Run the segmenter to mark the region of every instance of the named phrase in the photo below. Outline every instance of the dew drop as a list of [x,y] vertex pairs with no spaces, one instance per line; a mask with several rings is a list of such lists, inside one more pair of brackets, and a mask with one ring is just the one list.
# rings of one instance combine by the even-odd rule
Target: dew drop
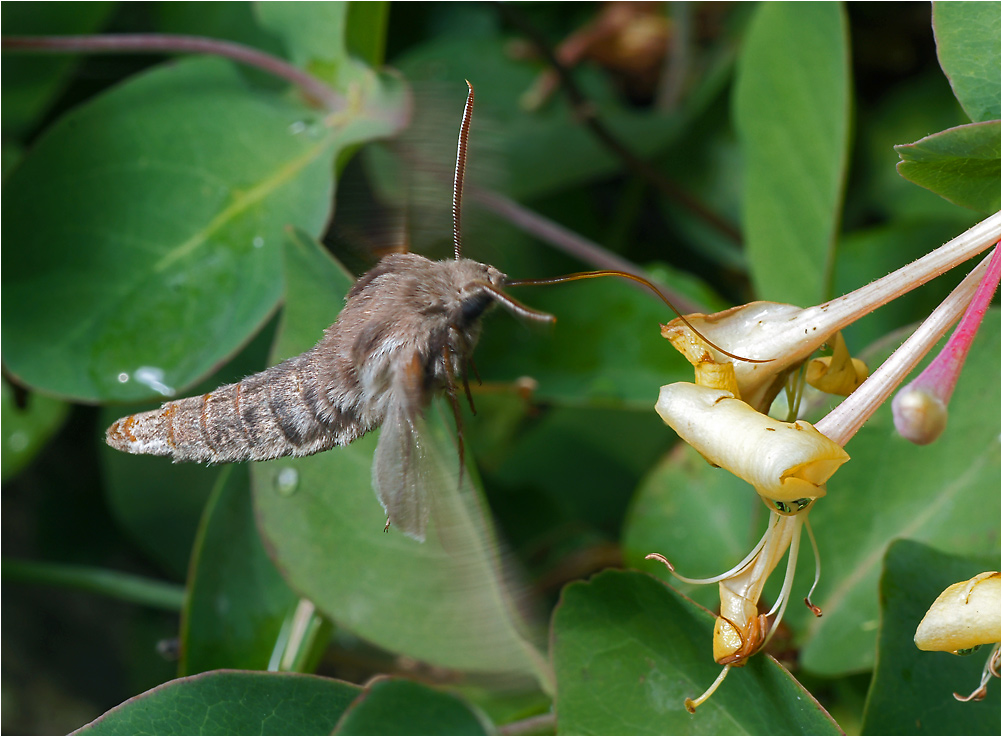
[[163,396],[172,396],[176,393],[175,389],[169,386],[164,383],[165,373],[163,369],[156,367],[143,366],[136,369],[135,376],[136,381],[154,390]]
[[280,470],[276,477],[276,486],[279,493],[283,496],[291,496],[296,490],[298,486],[298,472],[293,467],[285,467]]
[[8,437],[7,442],[8,448],[13,452],[18,453],[27,449],[29,442],[29,436],[24,431],[16,431]]
[[123,384],[129,382],[129,374],[125,372],[118,373],[117,380]]
[[264,238],[260,236],[255,236],[252,243],[255,248],[261,248],[264,246],[265,242]]

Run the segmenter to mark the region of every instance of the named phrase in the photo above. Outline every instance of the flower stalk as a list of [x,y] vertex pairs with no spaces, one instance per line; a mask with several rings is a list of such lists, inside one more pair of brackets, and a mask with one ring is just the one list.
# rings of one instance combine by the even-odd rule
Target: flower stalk
[[892,402],[895,427],[902,436],[914,443],[924,445],[936,440],[946,427],[948,405],[968,353],[998,286],[1000,277],[1000,247],[996,246],[990,259],[987,270],[959,324],[944,348],[919,376],[898,393]]

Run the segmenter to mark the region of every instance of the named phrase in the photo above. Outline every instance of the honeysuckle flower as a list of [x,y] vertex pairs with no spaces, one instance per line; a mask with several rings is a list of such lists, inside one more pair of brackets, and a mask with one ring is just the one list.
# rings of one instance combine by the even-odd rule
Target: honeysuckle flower
[[781,422],[757,411],[728,391],[681,382],[662,387],[655,408],[661,418],[713,465],[724,468],[751,484],[771,509],[784,513],[797,511],[825,493],[825,483],[838,468],[849,459],[848,454],[805,421]]
[[[724,666],[719,676],[699,698],[685,700],[685,708],[692,713],[715,692],[731,668],[743,666],[749,658],[765,646],[779,626],[790,598],[798,556],[800,535],[807,522],[810,501],[803,509],[785,515],[772,510],[766,533],[748,555],[732,569],[718,576],[706,579],[692,579],[676,573],[670,562],[661,554],[653,553],[646,558],[661,561],[678,580],[694,584],[718,583],[720,602],[720,612],[715,621],[712,644],[714,661]],[[783,587],[773,607],[764,614],[759,614],[758,605],[766,580],[789,550]],[[810,603],[809,596],[804,602],[820,617],[820,610]],[[775,617],[770,625],[770,617]]]
[[999,643],[1002,639],[1002,577],[998,571],[988,571],[950,586],[937,597],[918,626],[914,638],[916,646],[922,651],[943,651],[955,654],[969,654],[982,645],[995,643],[984,668],[979,687],[966,698],[954,693],[955,698],[962,701],[981,700],[986,695],[988,682],[991,676],[999,677]]
[[914,443],[924,445],[935,441],[947,426],[947,407],[967,355],[999,283],[1000,275],[999,246],[995,247],[986,272],[962,319],[944,348],[919,376],[897,394],[892,402],[895,427],[902,436]]
[[[878,294],[873,285],[816,308],[804,310],[787,305],[753,303],[713,316],[688,316],[689,321],[710,340],[749,358],[762,358],[774,351],[770,364],[727,361],[680,321],[661,330],[695,364],[698,384],[679,383],[662,387],[656,407],[663,419],[710,462],[750,482],[771,509],[769,525],[761,540],[739,565],[715,578],[696,580],[678,575],[664,556],[654,553],[647,557],[663,561],[677,578],[690,583],[719,583],[722,610],[715,624],[713,647],[715,660],[725,668],[702,697],[686,700],[686,708],[692,711],[712,694],[732,667],[741,665],[767,643],[783,615],[792,586],[802,527],[810,528],[806,517],[815,500],[825,495],[827,481],[848,457],[843,447],[957,319],[971,299],[988,266],[987,258],[969,275],[896,352],[839,405],[813,427],[807,422],[782,423],[763,414],[788,375],[841,326],[846,314],[868,312],[878,305],[851,306],[863,293]],[[788,549],[789,554],[782,592],[771,612],[758,614],[758,601],[766,581]],[[756,334],[770,341],[771,349],[760,350],[730,341],[707,327],[723,325],[741,335]],[[956,245],[957,239],[914,264],[946,263],[942,250]],[[999,214],[989,219],[991,228],[979,231],[978,238],[998,237]],[[819,315],[842,314],[833,324],[818,324]],[[810,603],[810,593],[804,602],[820,617],[820,609]],[[732,363],[733,372],[715,367]],[[921,270],[911,278],[922,279],[927,270]],[[790,355],[774,352],[785,345]],[[896,296],[908,290],[898,285]],[[771,626],[768,617],[777,615]]]
[[764,363],[734,361],[710,346],[678,318],[662,327],[662,334],[692,363],[734,363],[739,396],[757,410],[765,412],[782,388],[788,375],[838,331],[881,306],[969,259],[998,241],[1002,225],[1002,213],[996,213],[944,245],[912,263],[853,292],[813,307],[805,308],[770,302],[754,302],[711,315],[694,314],[686,316],[689,323],[707,339],[735,354],[757,360],[771,359]]

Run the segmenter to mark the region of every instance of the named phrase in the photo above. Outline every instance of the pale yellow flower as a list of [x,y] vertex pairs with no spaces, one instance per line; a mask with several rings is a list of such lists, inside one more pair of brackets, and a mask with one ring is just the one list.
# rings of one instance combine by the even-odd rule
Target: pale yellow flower
[[937,597],[918,626],[914,638],[917,648],[926,651],[943,651],[958,654],[969,654],[982,645],[995,644],[987,660],[979,687],[966,698],[954,693],[955,698],[962,701],[980,700],[985,697],[989,680],[992,675],[999,678],[999,643],[1002,639],[1002,577],[999,572],[992,571],[982,573],[968,580],[952,584]]

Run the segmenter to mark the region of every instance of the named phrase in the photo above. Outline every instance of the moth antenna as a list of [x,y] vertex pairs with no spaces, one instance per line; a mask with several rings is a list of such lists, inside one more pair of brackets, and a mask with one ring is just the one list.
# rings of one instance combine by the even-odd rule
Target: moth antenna
[[467,79],[468,93],[461,125],[457,149],[457,157],[454,178],[453,203],[453,228],[455,260],[461,260],[461,210],[465,173],[469,132],[474,104],[474,88]]
[[658,287],[645,278],[638,275],[616,270],[598,270],[600,271],[579,272],[556,277],[537,279],[506,280],[505,287],[547,285],[579,280],[611,276],[617,276],[635,281],[649,288],[668,306],[689,329],[708,345],[724,355],[736,360],[752,363],[767,363],[775,359],[753,359],[734,354],[722,348],[711,341],[696,329],[662,292]]
[[522,317],[543,322],[556,322],[556,317],[548,313],[532,309],[509,296],[489,282],[478,280],[474,280],[469,284],[478,286],[491,294],[494,300],[506,307],[508,310]]

